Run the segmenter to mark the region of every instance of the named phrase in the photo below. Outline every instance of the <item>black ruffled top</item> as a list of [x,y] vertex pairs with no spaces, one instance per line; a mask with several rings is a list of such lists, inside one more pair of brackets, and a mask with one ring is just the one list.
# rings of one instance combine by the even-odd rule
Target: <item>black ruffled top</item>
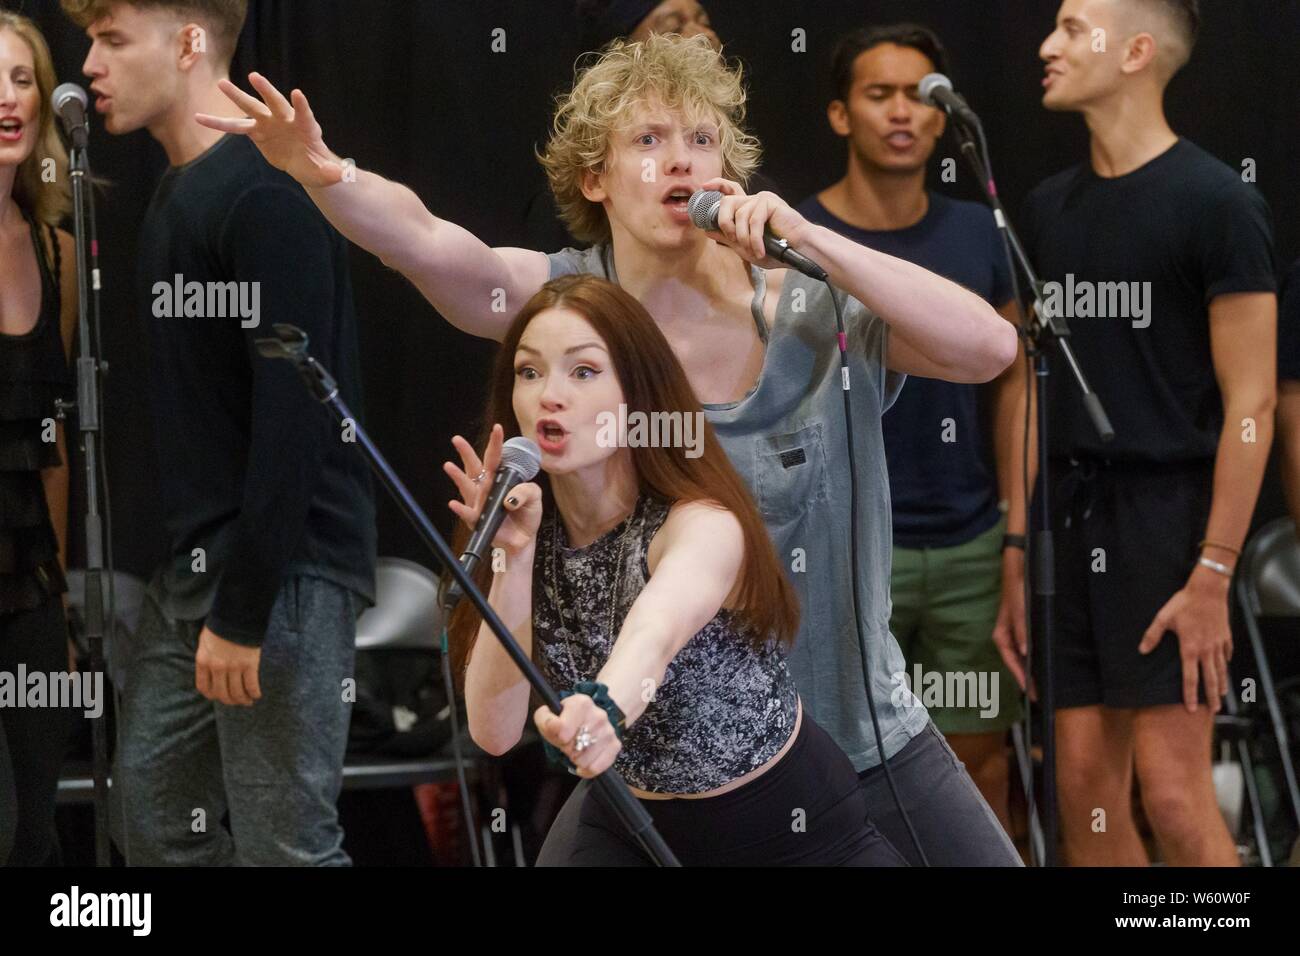
[[41,309],[34,329],[23,335],[0,334],[0,614],[36,608],[50,595],[64,592],[67,587],[59,567],[57,543],[44,492],[40,470],[62,463],[56,442],[43,440],[53,432],[44,423],[56,417],[56,399],[68,396],[71,378],[60,333],[61,306],[59,276],[61,268],[58,240],[52,227],[48,227],[54,258],[51,266],[35,222],[28,221],[41,276]]

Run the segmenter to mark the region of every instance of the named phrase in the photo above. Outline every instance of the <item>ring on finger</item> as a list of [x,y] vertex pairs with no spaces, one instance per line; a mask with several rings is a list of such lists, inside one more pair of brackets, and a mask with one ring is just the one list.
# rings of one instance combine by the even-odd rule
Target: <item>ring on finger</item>
[[593,744],[594,738],[585,724],[579,730],[574,742],[574,746],[575,752],[580,753]]
[[479,474],[471,479],[474,484],[478,484],[482,482],[485,478],[487,473],[485,467]]

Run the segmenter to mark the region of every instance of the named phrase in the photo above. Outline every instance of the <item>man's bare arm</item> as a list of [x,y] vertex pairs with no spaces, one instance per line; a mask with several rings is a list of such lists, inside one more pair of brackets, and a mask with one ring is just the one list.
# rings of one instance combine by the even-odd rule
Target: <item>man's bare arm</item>
[[[1272,437],[1276,392],[1276,298],[1271,292],[1220,295],[1210,303],[1211,355],[1223,402],[1224,420],[1216,455],[1210,513],[1204,535],[1203,557],[1228,566],[1234,564],[1247,532],[1266,465]],[[1182,668],[1184,705],[1190,713],[1198,709],[1198,685],[1203,684],[1211,711],[1218,713],[1223,695],[1229,691],[1227,663],[1233,649],[1228,609],[1229,576],[1199,563],[1193,565],[1185,585],[1165,603],[1143,635],[1137,649],[1144,655],[1154,650],[1169,630],[1177,635]]]
[[353,166],[325,146],[320,128],[303,93],[295,89],[288,100],[261,74],[252,73],[249,81],[263,98],[253,97],[224,79],[219,88],[245,116],[238,117],[197,114],[196,121],[210,128],[249,137],[270,164],[297,179],[334,227],[347,238],[408,278],[434,307],[456,327],[477,336],[500,340],[520,307],[548,279],[549,267],[544,253],[528,250],[490,247],[463,228],[433,215],[409,188]]
[[[1025,417],[1029,415],[1029,442],[1028,446],[1029,488],[1031,494],[1037,475],[1036,399],[1031,384],[1027,389],[1023,342],[1018,339],[1017,357],[992,384],[994,391],[994,429],[993,438],[996,466],[996,476],[1000,499],[1008,503],[1007,520],[1007,534],[1025,534],[1027,527],[1027,500],[1024,481],[1024,467],[1026,452],[1024,437]],[[1012,300],[996,310],[1014,328],[1018,327],[1019,318],[1016,304]]]
[[1013,360],[1017,351],[1015,331],[978,295],[947,279],[907,261],[865,247],[827,228],[810,224],[797,246],[826,269],[833,283],[848,292],[882,318],[891,327],[886,359],[891,370],[959,383],[982,383],[997,377]]
[[[1276,297],[1271,293],[1238,293],[1215,297],[1210,306],[1211,347],[1216,376],[1223,398],[1224,422],[1215,462],[1212,504],[1204,539],[1240,548],[1245,538],[1260,489],[1272,441],[1276,400]],[[1207,548],[1207,556],[1231,563],[1231,554]]]

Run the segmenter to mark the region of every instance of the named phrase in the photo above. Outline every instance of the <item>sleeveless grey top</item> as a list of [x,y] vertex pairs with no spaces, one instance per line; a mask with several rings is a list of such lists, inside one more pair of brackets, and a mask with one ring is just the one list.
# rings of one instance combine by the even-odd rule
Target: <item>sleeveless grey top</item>
[[[893,756],[929,724],[929,715],[916,696],[897,693],[908,667],[889,627],[891,605],[892,518],[881,419],[902,386],[904,376],[887,369],[888,326],[854,297],[841,294],[848,340],[855,428],[851,436],[846,428],[834,309],[827,286],[792,270],[786,274],[771,329],[764,318],[765,271],[751,266],[753,321],[766,346],[763,369],[754,390],[738,402],[703,406],[720,444],[751,491],[801,605],[800,630],[788,662],[806,710],[846,753],[859,772],[881,763],[869,707],[874,701],[885,757]],[[549,255],[551,277],[582,272],[618,281],[611,245],[605,243],[584,250],[568,249]],[[858,526],[861,579],[851,581],[851,523],[847,452],[851,439],[860,471]],[[854,591],[858,594],[857,616],[865,637],[872,696],[868,699],[854,613]]]
[[[794,729],[798,696],[781,647],[772,639],[760,650],[727,609],[722,609],[680,650],[667,669],[648,707],[627,730],[615,767],[630,785],[649,792],[700,793],[715,789],[765,764],[780,751]],[[533,654],[548,681],[561,691],[581,680],[594,680],[608,658],[627,613],[649,578],[647,559],[649,543],[668,516],[670,502],[642,494],[629,517],[585,548],[569,548],[563,523],[553,509],[547,510],[538,534],[533,579]]]

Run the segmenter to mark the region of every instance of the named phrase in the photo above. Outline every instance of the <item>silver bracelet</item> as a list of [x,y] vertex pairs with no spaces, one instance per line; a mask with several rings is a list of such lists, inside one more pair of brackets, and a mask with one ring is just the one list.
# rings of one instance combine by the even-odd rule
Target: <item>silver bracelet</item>
[[1202,555],[1198,559],[1198,564],[1208,568],[1230,578],[1233,576],[1233,570],[1226,565],[1211,559]]

